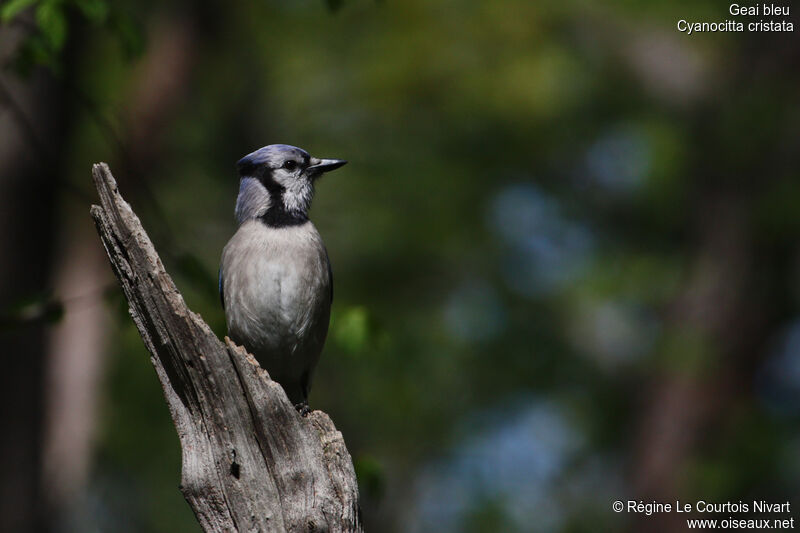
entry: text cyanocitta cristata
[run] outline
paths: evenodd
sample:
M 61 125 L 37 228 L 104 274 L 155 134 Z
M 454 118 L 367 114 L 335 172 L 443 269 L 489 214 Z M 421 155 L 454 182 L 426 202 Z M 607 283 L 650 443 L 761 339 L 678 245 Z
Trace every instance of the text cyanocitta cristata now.
M 240 187 L 235 211 L 239 229 L 223 249 L 220 271 L 220 292 L 230 338 L 247 349 L 283 388 L 291 401 L 300 407 L 306 405 L 312 377 L 326 338 L 333 294 L 332 274 L 326 249 L 317 230 L 307 217 L 316 181 L 322 174 L 345 165 L 345 160 L 314 158 L 300 148 L 277 144 L 264 147 L 242 158 L 238 163 Z

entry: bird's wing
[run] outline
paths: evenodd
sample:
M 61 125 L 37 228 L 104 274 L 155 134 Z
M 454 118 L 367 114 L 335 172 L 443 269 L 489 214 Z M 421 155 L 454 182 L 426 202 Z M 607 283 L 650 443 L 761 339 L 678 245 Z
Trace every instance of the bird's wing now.
M 222 306 L 224 312 L 225 309 L 224 292 L 223 281 L 222 270 L 222 266 L 220 266 L 219 271 L 219 289 L 220 299 Z
M 333 281 L 333 275 L 331 263 L 326 249 L 325 251 L 326 259 L 329 278 L 330 290 L 330 298 L 331 304 L 333 301 L 334 292 Z

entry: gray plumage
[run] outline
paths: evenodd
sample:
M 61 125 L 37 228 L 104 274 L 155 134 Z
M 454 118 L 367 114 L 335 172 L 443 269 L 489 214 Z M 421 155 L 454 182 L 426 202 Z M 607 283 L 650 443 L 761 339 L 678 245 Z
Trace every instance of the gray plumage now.
M 332 297 L 332 274 L 326 249 L 318 231 L 308 218 L 315 182 L 322 174 L 346 164 L 343 160 L 311 158 L 304 150 L 286 145 L 269 145 L 239 160 L 240 188 L 236 206 L 236 217 L 240 228 L 223 249 L 220 273 L 220 293 L 231 339 L 245 347 L 284 389 L 292 403 L 306 405 L 313 374 L 327 335 Z

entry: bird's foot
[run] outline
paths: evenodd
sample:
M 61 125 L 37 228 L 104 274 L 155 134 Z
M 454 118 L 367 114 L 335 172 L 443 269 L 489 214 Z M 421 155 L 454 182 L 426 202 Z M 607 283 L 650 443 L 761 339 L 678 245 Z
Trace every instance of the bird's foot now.
M 307 401 L 305 400 L 301 402 L 294 405 L 295 408 L 299 413 L 302 417 L 306 417 L 311 411 Z

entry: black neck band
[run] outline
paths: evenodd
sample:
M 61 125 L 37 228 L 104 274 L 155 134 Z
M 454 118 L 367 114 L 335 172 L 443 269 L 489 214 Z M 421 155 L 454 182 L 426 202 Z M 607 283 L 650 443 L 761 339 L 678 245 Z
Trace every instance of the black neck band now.
M 268 191 L 270 198 L 270 206 L 266 212 L 258 218 L 267 226 L 277 228 L 295 226 L 304 224 L 309 220 L 307 214 L 299 210 L 288 210 L 285 205 L 283 196 L 285 193 L 285 188 L 276 182 L 272 177 L 269 169 L 266 169 L 259 177 L 261 182 Z
M 278 228 L 302 225 L 309 221 L 308 216 L 304 213 L 297 211 L 288 211 L 283 204 L 282 199 L 279 200 L 269 207 L 269 208 L 259 219 L 265 224 L 270 227 Z

